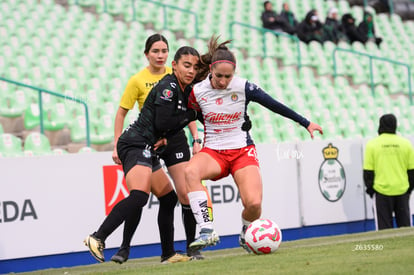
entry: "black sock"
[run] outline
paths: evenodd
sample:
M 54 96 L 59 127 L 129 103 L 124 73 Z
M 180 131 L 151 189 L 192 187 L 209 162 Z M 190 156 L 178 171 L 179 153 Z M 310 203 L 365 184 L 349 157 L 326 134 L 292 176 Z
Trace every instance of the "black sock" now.
M 139 224 L 142 213 L 142 207 L 138 209 L 137 213 L 132 213 L 132 212 L 126 217 L 124 225 L 123 237 L 123 241 L 122 242 L 121 247 L 130 247 L 130 244 L 133 236 Z
M 158 199 L 160 203 L 158 215 L 158 224 L 160 236 L 162 252 L 162 257 L 166 257 L 175 254 L 174 243 L 174 212 L 178 199 L 175 191 L 174 190 L 169 193 L 159 198 Z
M 187 250 L 189 246 L 195 239 L 196 227 L 196 221 L 195 219 L 191 208 L 190 205 L 182 205 L 182 218 L 185 230 L 187 245 Z
M 134 216 L 138 216 L 142 211 L 142 207 L 147 203 L 149 195 L 143 191 L 137 190 L 132 190 L 129 195 L 121 201 L 117 203 L 99 228 L 97 232 L 93 233 L 96 237 L 103 241 L 105 241 L 108 236 L 126 219 L 128 215 Z

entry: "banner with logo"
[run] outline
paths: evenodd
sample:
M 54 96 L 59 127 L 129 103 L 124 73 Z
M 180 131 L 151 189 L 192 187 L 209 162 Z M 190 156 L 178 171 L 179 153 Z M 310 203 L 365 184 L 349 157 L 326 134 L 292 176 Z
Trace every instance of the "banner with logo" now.
M 84 154 L 74 154 L 55 156 L 0 158 L 0 260 L 86 251 L 83 239 L 96 230 L 116 203 L 128 195 L 121 167 L 113 164 L 110 151 Z M 256 145 L 263 183 L 263 192 L 262 217 L 273 219 L 282 229 L 313 225 L 361 220 L 372 217 L 371 199 L 365 195 L 365 189 L 362 178 L 363 140 L 333 140 L 295 143 L 267 144 Z M 232 235 L 240 233 L 242 204 L 238 190 L 231 176 L 217 181 L 206 181 L 213 205 L 214 227 L 220 235 Z M 159 236 L 157 223 L 158 199 L 151 195 L 144 209 L 140 224 L 133 239 L 132 245 L 159 243 Z M 185 236 L 181 216 L 181 208 L 178 204 L 175 210 L 175 240 L 184 240 Z M 122 224 L 106 241 L 106 248 L 118 247 L 122 239 Z M 413 199 L 411 198 L 411 211 L 414 211 Z
M 298 150 L 304 155 L 300 160 L 299 178 L 300 190 L 301 211 L 304 225 L 308 226 L 322 224 L 355 221 L 365 219 L 364 185 L 362 175 L 361 141 L 357 140 L 340 140 L 336 141 L 317 141 L 302 143 L 298 143 Z

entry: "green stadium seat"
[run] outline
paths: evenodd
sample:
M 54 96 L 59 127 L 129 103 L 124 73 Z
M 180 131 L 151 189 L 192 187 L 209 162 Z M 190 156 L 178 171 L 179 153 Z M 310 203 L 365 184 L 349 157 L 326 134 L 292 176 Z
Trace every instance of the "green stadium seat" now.
M 52 154 L 55 155 L 64 155 L 69 154 L 67 153 L 69 152 L 64 149 L 60 148 L 56 148 L 52 150 Z
M 40 124 L 40 114 L 39 105 L 35 103 L 31 103 L 26 109 L 24 113 L 24 128 L 27 130 L 31 130 L 39 126 Z
M 70 118 L 68 112 L 64 103 L 58 103 L 52 107 L 45 110 L 44 111 L 44 129 L 50 131 L 58 131 L 63 129 L 69 122 Z
M 96 152 L 96 150 L 94 148 L 85 146 L 85 147 L 80 148 L 78 152 L 79 153 L 89 153 Z
M 23 115 L 26 105 L 25 93 L 20 90 L 16 90 L 18 91 L 13 91 L 0 94 L 0 116 L 8 117 L 10 118 L 19 117 Z
M 78 115 L 75 119 L 73 123 L 69 126 L 70 132 L 71 141 L 76 143 L 83 142 L 86 140 L 86 120 L 84 115 Z
M 24 155 L 29 156 L 48 155 L 52 153 L 51 148 L 51 146 L 48 138 L 43 134 L 35 132 L 31 132 L 25 139 L 24 144 Z
M 22 156 L 23 154 L 22 147 L 22 143 L 21 139 L 11 134 L 5 133 L 1 134 L 0 135 L 0 152 L 3 157 L 13 157 Z
M 91 125 L 91 144 L 98 145 L 106 144 L 112 142 L 114 137 L 114 116 L 110 115 L 103 115 L 99 121 L 94 121 Z

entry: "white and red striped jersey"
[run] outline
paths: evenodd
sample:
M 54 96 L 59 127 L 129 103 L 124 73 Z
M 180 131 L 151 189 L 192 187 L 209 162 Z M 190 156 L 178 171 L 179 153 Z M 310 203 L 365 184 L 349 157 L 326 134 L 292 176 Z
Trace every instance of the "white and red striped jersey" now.
M 254 143 L 248 131 L 242 130 L 242 126 L 246 119 L 246 115 L 247 106 L 250 101 L 254 101 L 260 104 L 276 113 L 291 119 L 299 123 L 306 128 L 310 123 L 308 120 L 281 103 L 275 100 L 255 84 L 249 82 L 245 79 L 235 76 L 233 78 L 226 89 L 214 89 L 211 85 L 210 75 L 204 80 L 194 85 L 189 101 L 189 106 L 202 113 L 202 117 L 204 126 L 204 146 L 215 150 L 236 149 L 245 147 Z

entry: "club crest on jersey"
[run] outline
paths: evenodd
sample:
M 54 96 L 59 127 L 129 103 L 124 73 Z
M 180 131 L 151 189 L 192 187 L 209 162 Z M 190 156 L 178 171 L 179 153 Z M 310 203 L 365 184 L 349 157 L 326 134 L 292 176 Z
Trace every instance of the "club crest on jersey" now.
M 142 155 L 146 158 L 150 158 L 151 157 L 151 153 L 149 149 L 147 148 L 146 148 L 142 151 Z
M 173 93 L 171 90 L 166 89 L 164 90 L 163 90 L 162 94 L 161 99 L 169 101 L 172 101 Z
M 238 100 L 238 97 L 236 93 L 233 93 L 231 96 L 231 100 L 235 102 L 236 101 Z
M 220 98 L 216 100 L 216 105 L 221 105 L 223 103 L 223 99 L 221 98 Z

